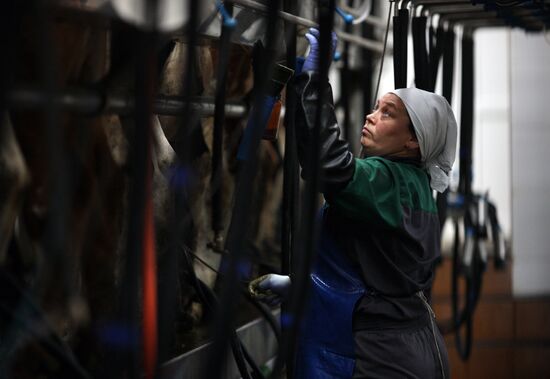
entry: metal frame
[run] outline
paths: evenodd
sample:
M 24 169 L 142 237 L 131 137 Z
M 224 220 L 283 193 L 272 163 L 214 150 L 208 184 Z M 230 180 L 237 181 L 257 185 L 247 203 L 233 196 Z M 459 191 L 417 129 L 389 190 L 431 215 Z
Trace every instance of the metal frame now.
M 135 109 L 134 95 L 130 93 L 102 93 L 98 91 L 79 89 L 65 89 L 57 91 L 53 98 L 49 96 L 49 93 L 37 86 L 19 86 L 8 92 L 6 96 L 6 101 L 10 109 L 17 110 L 43 108 L 53 105 L 58 109 L 85 115 L 110 114 L 119 114 L 124 115 L 133 113 Z M 215 107 L 214 98 L 201 97 L 157 96 L 153 101 L 153 114 L 179 116 L 185 113 L 186 102 L 188 102 L 192 111 L 203 117 L 213 116 Z M 236 118 L 243 117 L 248 111 L 246 104 L 241 101 L 228 101 L 225 106 L 226 117 Z

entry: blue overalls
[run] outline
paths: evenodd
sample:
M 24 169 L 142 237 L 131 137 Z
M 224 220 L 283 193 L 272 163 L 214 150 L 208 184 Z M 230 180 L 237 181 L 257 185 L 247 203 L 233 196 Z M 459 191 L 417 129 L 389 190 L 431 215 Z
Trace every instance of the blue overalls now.
M 330 229 L 325 227 L 326 211 L 322 211 L 322 228 L 319 239 L 317 255 L 310 276 L 310 288 L 303 320 L 298 339 L 295 367 L 295 378 L 300 379 L 352 379 L 354 364 L 354 344 L 352 328 L 352 318 L 355 305 L 365 291 L 365 287 L 359 275 L 358 271 L 336 244 L 330 234 Z

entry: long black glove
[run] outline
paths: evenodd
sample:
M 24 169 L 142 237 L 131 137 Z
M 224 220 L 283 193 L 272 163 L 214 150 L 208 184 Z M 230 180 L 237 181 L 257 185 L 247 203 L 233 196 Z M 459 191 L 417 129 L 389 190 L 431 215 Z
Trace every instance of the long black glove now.
M 336 118 L 334 110 L 332 91 L 329 83 L 322 91 L 324 99 L 321 112 L 320 148 L 321 190 L 325 195 L 333 194 L 344 188 L 353 176 L 355 167 L 353 156 L 349 149 L 348 143 L 340 138 L 340 130 Z M 315 117 L 318 95 L 317 89 L 318 73 L 307 71 L 300 74 L 296 79 L 295 89 L 298 94 L 298 101 L 296 113 L 296 125 L 298 156 L 302 170 L 302 178 L 307 178 L 307 172 L 305 172 L 305 164 L 306 156 L 311 140 L 312 131 L 315 126 Z

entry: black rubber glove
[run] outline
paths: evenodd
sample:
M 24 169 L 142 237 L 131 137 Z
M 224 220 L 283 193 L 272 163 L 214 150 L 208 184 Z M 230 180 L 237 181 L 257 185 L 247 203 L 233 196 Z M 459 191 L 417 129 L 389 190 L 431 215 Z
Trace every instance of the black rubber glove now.
M 324 100 L 321 112 L 320 149 L 321 175 L 321 191 L 326 195 L 333 194 L 344 188 L 353 176 L 355 168 L 354 159 L 347 142 L 340 138 L 340 131 L 335 115 L 332 91 L 329 83 L 322 90 Z M 318 74 L 314 72 L 308 71 L 301 74 L 296 78 L 295 90 L 297 91 L 298 101 L 296 113 L 296 125 L 298 156 L 302 169 L 302 177 L 307 178 L 307 172 L 305 172 L 305 165 L 306 156 L 311 140 L 312 131 L 315 126 L 315 117 L 318 98 L 317 88 Z

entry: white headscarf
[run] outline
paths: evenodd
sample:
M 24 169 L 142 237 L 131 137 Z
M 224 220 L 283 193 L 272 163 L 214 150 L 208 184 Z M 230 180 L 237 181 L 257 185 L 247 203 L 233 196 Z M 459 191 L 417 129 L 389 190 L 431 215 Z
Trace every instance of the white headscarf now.
M 457 135 L 457 124 L 452 109 L 444 97 L 436 94 L 415 88 L 405 88 L 391 91 L 403 101 L 413 125 L 419 144 L 422 162 L 430 177 L 430 187 L 442 193 L 449 185 L 449 174 L 455 159 Z

